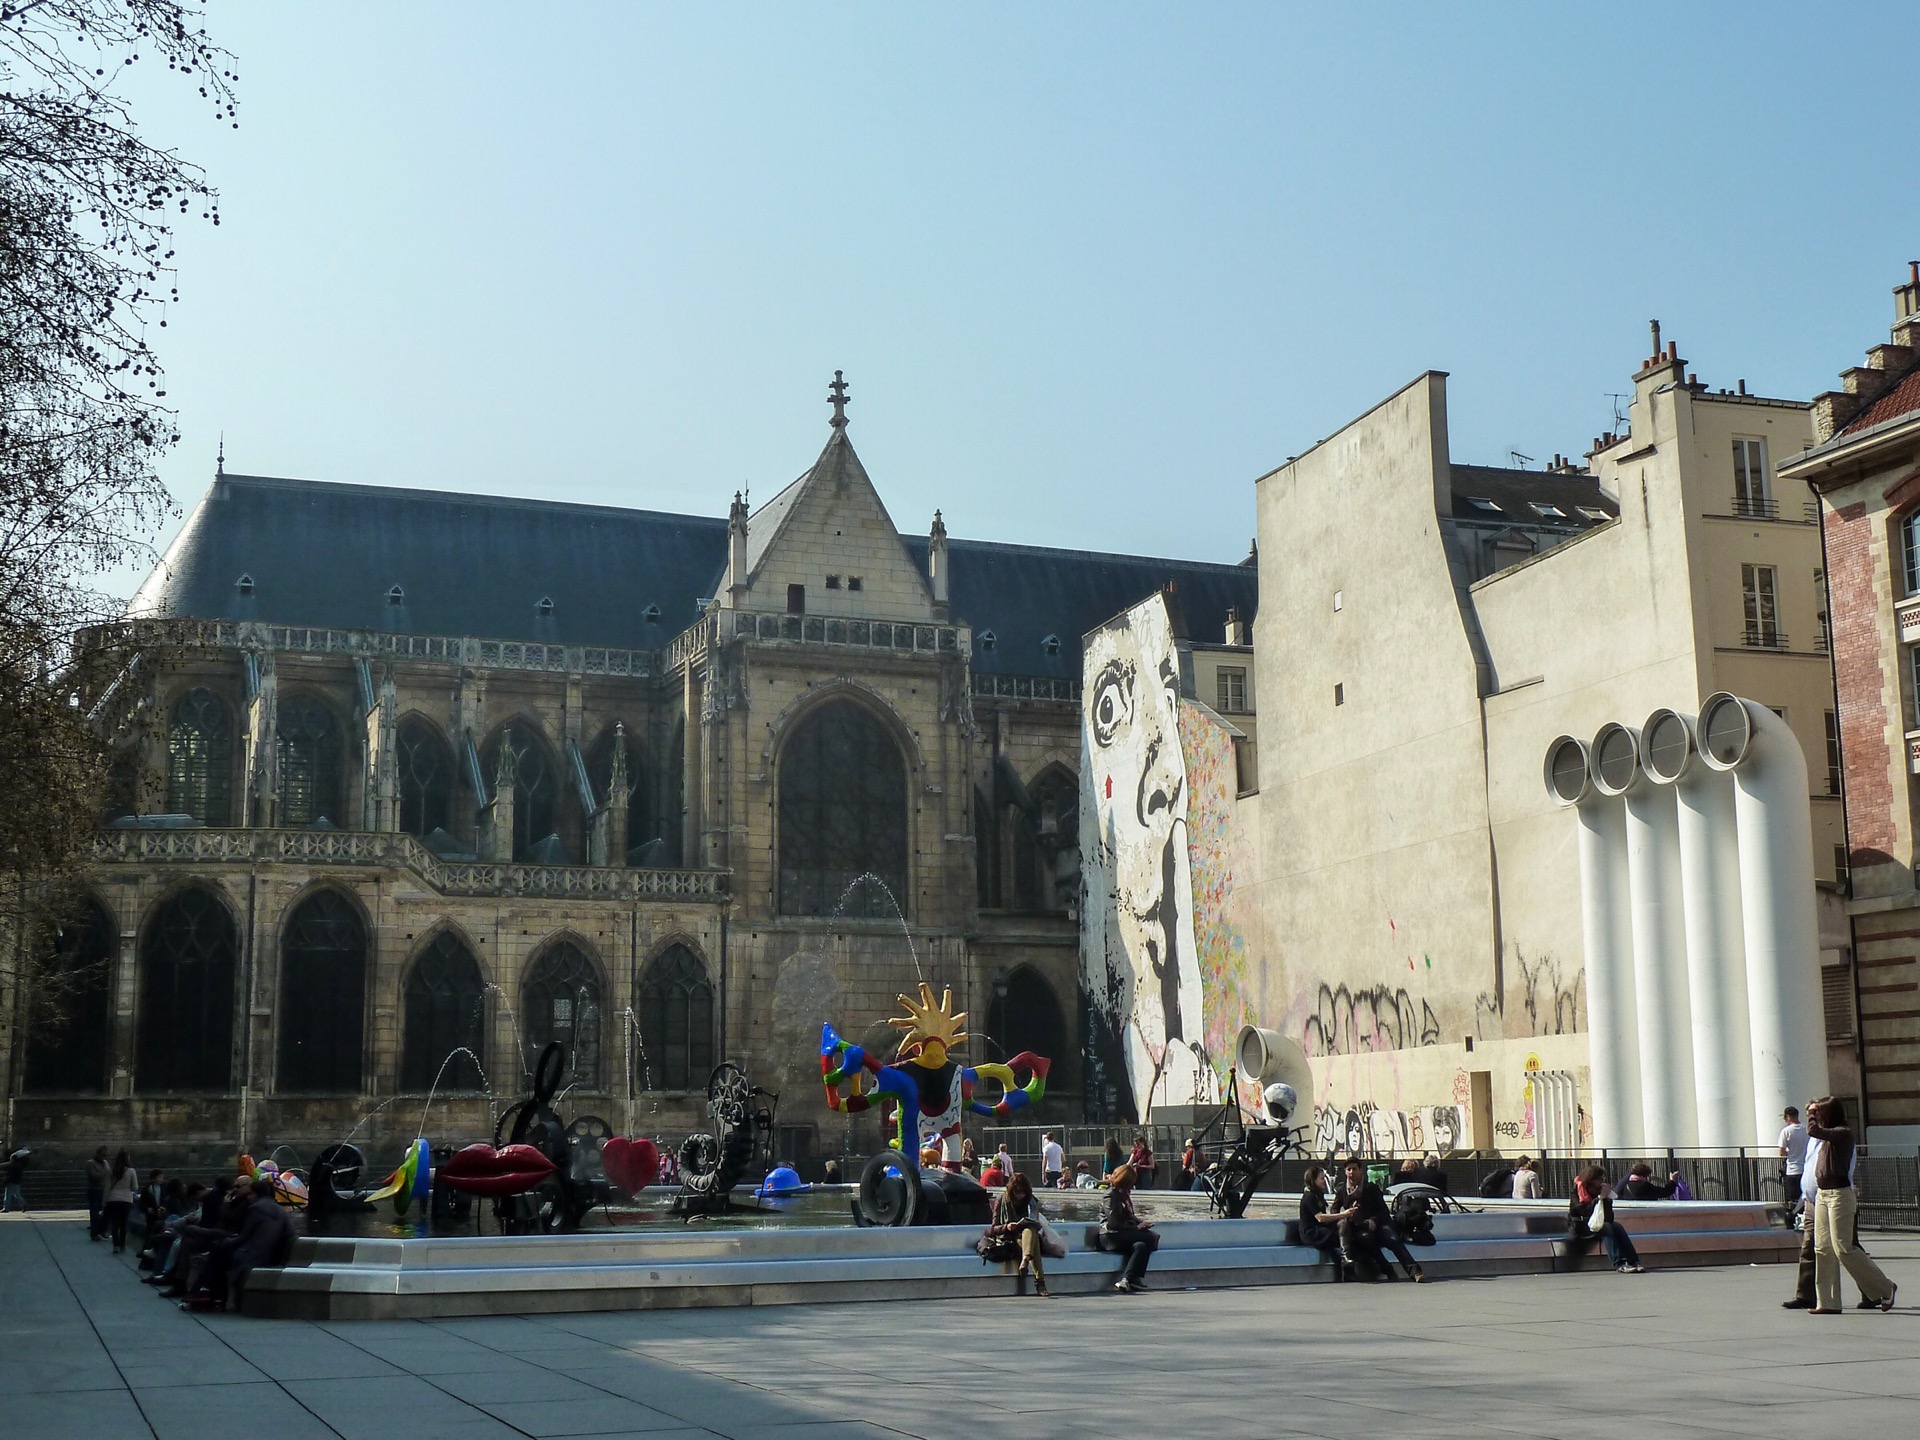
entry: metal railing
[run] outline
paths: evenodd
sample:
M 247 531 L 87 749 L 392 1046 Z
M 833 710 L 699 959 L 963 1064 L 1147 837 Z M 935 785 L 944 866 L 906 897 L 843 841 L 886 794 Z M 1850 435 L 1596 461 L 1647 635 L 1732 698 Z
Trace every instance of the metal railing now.
M 1731 503 L 1731 514 L 1745 518 L 1768 519 L 1779 519 L 1779 505 L 1776 499 L 1735 493 Z
M 1748 648 L 1752 648 L 1783 651 L 1789 648 L 1788 638 L 1785 632 L 1775 627 L 1765 626 L 1748 626 L 1743 633 L 1743 645 Z
M 621 676 L 644 678 L 655 672 L 657 651 L 333 628 L 276 625 L 262 622 L 145 618 L 98 624 L 81 632 L 78 643 L 83 652 L 115 647 L 143 650 L 164 647 L 336 654 L 365 658 L 411 659 L 473 668 Z

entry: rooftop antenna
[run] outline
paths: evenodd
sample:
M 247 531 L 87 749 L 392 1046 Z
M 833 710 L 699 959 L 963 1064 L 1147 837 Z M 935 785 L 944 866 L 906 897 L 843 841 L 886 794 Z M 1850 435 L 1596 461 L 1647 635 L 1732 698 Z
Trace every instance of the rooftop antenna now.
M 1630 392 L 1608 392 L 1608 397 L 1613 403 L 1613 419 L 1612 424 L 1616 431 L 1627 423 L 1627 414 L 1622 402 L 1626 401 L 1629 397 Z
M 1518 468 L 1528 468 L 1535 462 L 1533 457 L 1524 454 L 1511 448 L 1508 454 Z
M 224 432 L 221 432 L 217 451 L 216 478 L 224 477 Z

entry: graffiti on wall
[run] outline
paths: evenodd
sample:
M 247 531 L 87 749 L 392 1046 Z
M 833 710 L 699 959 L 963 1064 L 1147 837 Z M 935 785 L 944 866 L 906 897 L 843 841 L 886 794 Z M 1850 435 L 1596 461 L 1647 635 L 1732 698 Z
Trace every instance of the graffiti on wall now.
M 1312 1153 L 1325 1158 L 1366 1158 L 1389 1159 L 1433 1153 L 1444 1156 L 1462 1147 L 1466 1137 L 1465 1111 L 1458 1105 L 1416 1107 L 1405 1110 L 1389 1110 L 1364 1101 L 1352 1107 L 1324 1104 L 1315 1107 Z
M 1238 921 L 1236 875 L 1244 869 L 1240 848 L 1249 842 L 1235 820 L 1238 778 L 1232 738 L 1227 728 L 1211 711 L 1182 699 L 1178 707 L 1179 731 L 1188 780 L 1187 839 L 1192 890 L 1192 925 L 1204 1004 L 1204 1046 L 1212 1061 L 1217 1087 L 1224 1092 L 1240 1026 L 1252 1022 L 1250 958 L 1244 927 Z M 1241 1103 L 1256 1110 L 1262 1104 L 1258 1080 L 1241 1080 Z
M 1568 980 L 1557 957 L 1547 954 L 1530 959 L 1515 945 L 1514 952 L 1521 982 L 1523 1007 L 1528 1023 L 1528 1034 L 1532 1036 L 1569 1034 L 1584 1030 L 1584 969 L 1578 971 Z
M 1382 985 L 1352 990 L 1347 985 L 1331 986 L 1323 982 L 1318 988 L 1315 1004 L 1300 1028 L 1300 1039 L 1309 1056 L 1348 1055 L 1439 1044 L 1441 1027 L 1431 1005 L 1424 1000 L 1416 1002 L 1405 988 L 1397 989 Z
M 1194 926 L 1187 812 L 1189 782 L 1179 727 L 1179 669 L 1166 602 L 1157 594 L 1087 636 L 1083 663 L 1082 824 L 1086 898 L 1082 911 L 1081 964 L 1093 1025 L 1092 1050 L 1117 1057 L 1129 1090 L 1120 1103 L 1144 1118 L 1154 1105 L 1208 1103 L 1219 1091 L 1207 1050 L 1203 990 Z

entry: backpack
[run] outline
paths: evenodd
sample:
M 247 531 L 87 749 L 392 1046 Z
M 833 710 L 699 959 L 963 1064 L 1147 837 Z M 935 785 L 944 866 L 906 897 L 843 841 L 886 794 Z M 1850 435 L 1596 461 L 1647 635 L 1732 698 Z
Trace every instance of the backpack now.
M 1511 1198 L 1513 1193 L 1513 1184 L 1516 1171 L 1513 1166 L 1504 1166 L 1483 1179 L 1479 1187 L 1479 1193 L 1482 1198 Z
M 1431 1204 L 1425 1195 L 1412 1192 L 1403 1192 L 1395 1197 L 1393 1204 L 1393 1218 L 1395 1227 L 1409 1244 L 1429 1246 L 1437 1243 L 1432 1224 Z

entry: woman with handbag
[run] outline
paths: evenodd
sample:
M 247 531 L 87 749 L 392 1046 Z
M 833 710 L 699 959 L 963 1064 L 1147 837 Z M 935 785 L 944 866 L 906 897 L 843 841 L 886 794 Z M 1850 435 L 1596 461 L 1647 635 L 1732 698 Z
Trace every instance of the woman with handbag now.
M 1037 1297 L 1050 1298 L 1042 1261 L 1046 1233 L 1044 1220 L 1030 1182 L 1025 1175 L 1016 1172 L 993 1202 L 990 1225 L 977 1244 L 978 1253 L 989 1263 L 1016 1263 L 1016 1278 L 1031 1269 Z
M 1568 1244 L 1571 1253 L 1578 1256 L 1595 1240 L 1602 1241 L 1615 1272 L 1639 1274 L 1644 1271 L 1630 1237 L 1613 1213 L 1614 1193 L 1602 1168 L 1593 1164 L 1576 1177 L 1574 1195 L 1570 1203 Z

